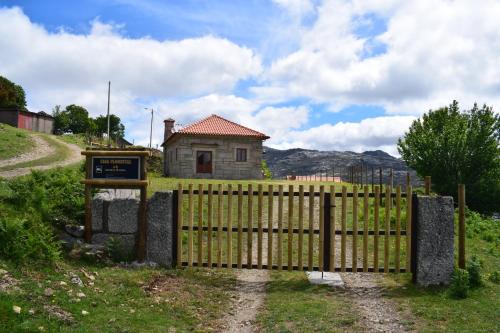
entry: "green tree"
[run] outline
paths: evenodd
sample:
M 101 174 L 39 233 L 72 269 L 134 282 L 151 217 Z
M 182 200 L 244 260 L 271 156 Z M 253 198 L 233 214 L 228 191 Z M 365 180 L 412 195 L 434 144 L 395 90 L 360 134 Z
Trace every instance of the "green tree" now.
M 6 78 L 0 75 L 0 107 L 16 107 L 22 109 L 26 109 L 26 102 L 24 89 L 20 86 L 12 82 Z
M 92 128 L 92 120 L 89 116 L 88 111 L 83 107 L 76 105 L 72 104 L 72 105 L 67 106 L 64 112 L 66 112 L 69 120 L 68 130 L 76 134 L 81 134 L 90 132 Z
M 123 124 L 122 125 L 121 120 L 117 115 L 110 114 L 110 136 L 113 138 L 123 138 L 124 136 L 125 128 Z M 106 133 L 107 135 L 107 116 L 101 115 L 94 119 L 96 126 L 96 134 L 102 137 Z
M 432 176 L 433 189 L 440 194 L 456 196 L 458 183 L 466 184 L 466 196 L 467 204 L 470 208 L 483 212 L 500 212 L 500 150 L 499 146 L 500 136 L 500 116 L 494 113 L 492 108 L 485 105 L 480 109 L 476 103 L 471 110 L 460 111 L 457 100 L 448 106 L 435 110 L 431 110 L 420 118 L 412 123 L 409 130 L 398 142 L 398 150 L 405 162 L 421 176 Z
M 53 108 L 52 113 L 53 118 L 54 116 L 54 133 L 58 135 L 61 135 L 69 131 L 69 120 L 68 113 L 61 110 L 61 106 L 57 105 Z

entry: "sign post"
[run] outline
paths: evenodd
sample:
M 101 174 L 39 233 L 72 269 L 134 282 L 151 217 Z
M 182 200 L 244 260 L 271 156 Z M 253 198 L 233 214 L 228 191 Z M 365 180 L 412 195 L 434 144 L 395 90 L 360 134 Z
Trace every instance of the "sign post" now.
M 146 157 L 150 153 L 145 150 L 119 150 L 113 149 L 97 150 L 87 149 L 81 153 L 86 156 L 86 178 L 80 182 L 85 185 L 85 219 L 84 238 L 87 243 L 90 243 L 92 238 L 92 218 L 91 216 L 92 188 L 110 188 L 117 189 L 121 188 L 132 189 L 140 189 L 140 201 L 138 215 L 138 233 L 136 241 L 136 255 L 138 261 L 144 261 L 146 250 L 146 236 L 147 232 L 146 213 L 147 187 Z

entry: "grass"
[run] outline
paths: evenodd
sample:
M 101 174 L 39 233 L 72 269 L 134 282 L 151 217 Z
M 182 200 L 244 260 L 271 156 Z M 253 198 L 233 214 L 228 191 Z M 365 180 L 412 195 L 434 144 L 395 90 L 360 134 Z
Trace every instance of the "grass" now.
M 488 276 L 500 268 L 500 258 L 499 235 L 497 234 L 495 240 L 489 242 L 481 239 L 477 234 L 466 239 L 466 254 L 468 258 L 476 255 L 482 263 L 484 286 L 471 290 L 469 297 L 465 299 L 452 299 L 446 287 L 421 288 L 411 284 L 411 276 L 407 274 L 401 275 L 388 275 L 386 281 L 390 289 L 388 296 L 398 302 L 401 306 L 408 307 L 416 317 L 419 332 L 500 332 L 500 285 L 489 281 Z
M 24 130 L 15 128 L 4 124 L 0 124 L 0 160 L 8 159 L 29 151 L 34 148 L 34 142 L 30 136 L 29 131 Z
M 60 136 L 57 136 L 57 138 L 67 143 L 76 145 L 83 149 L 84 149 L 88 146 L 85 142 L 85 136 L 82 134 L 64 134 Z
M 267 287 L 267 297 L 265 303 L 264 310 L 258 315 L 257 319 L 264 332 L 333 332 L 360 331 L 356 324 L 358 319 L 357 314 L 353 311 L 349 299 L 332 292 L 331 288 L 325 286 L 311 285 L 303 272 L 273 272 Z
M 38 269 L 19 268 L 3 263 L 2 268 L 8 271 L 19 281 L 18 290 L 0 294 L 0 331 L 7 332 L 45 331 L 52 332 L 178 332 L 191 331 L 204 332 L 217 330 L 219 318 L 229 310 L 231 292 L 234 288 L 235 280 L 230 270 L 168 270 L 156 268 L 128 269 L 117 267 L 104 267 L 93 264 L 84 265 L 74 262 L 68 261 L 59 263 L 57 267 Z M 73 319 L 70 323 L 59 319 L 47 306 L 57 307 L 71 315 Z M 85 284 L 82 288 L 71 283 L 69 276 L 70 272 L 77 274 Z M 44 291 L 48 288 L 53 289 L 53 296 L 46 296 Z M 16 314 L 13 310 L 13 306 L 21 306 L 21 314 Z M 86 297 L 77 297 L 80 292 L 84 293 Z M 89 279 L 90 274 L 95 278 L 95 282 Z M 87 311 L 89 315 L 83 315 L 81 311 Z M 34 314 L 30 314 L 28 310 L 34 310 Z
M 45 134 L 36 134 L 41 136 L 55 149 L 54 153 L 44 157 L 37 159 L 20 163 L 10 165 L 2 167 L 0 167 L 0 171 L 8 171 L 21 168 L 26 168 L 45 165 L 51 164 L 62 161 L 68 158 L 71 154 L 71 150 L 57 139 L 53 136 Z

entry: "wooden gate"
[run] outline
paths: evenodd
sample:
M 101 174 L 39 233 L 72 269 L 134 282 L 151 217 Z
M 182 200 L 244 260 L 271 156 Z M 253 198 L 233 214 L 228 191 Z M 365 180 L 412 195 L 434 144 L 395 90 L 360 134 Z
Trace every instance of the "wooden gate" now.
M 189 184 L 187 190 L 180 183 L 174 197 L 177 205 L 176 244 L 176 261 L 178 266 L 199 267 L 216 267 L 290 270 L 308 270 L 354 272 L 401 272 L 410 271 L 411 234 L 411 185 L 404 194 L 399 185 L 394 191 L 389 187 L 381 188 L 377 185 L 371 193 L 368 186 L 364 186 L 361 191 L 354 185 L 350 191 L 344 185 L 339 192 L 335 186 L 319 186 L 310 185 L 306 191 L 304 185 L 290 185 L 285 193 L 284 186 L 243 184 L 235 186 L 218 184 L 198 185 Z

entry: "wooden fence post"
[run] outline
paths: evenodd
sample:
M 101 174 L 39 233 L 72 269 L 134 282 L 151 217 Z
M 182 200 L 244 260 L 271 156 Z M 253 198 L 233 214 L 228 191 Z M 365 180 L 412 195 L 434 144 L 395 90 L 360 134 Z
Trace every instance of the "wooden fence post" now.
M 425 176 L 425 195 L 430 195 L 431 185 L 431 176 Z
M 465 184 L 459 184 L 459 191 L 458 195 L 459 207 L 459 268 L 465 269 Z

